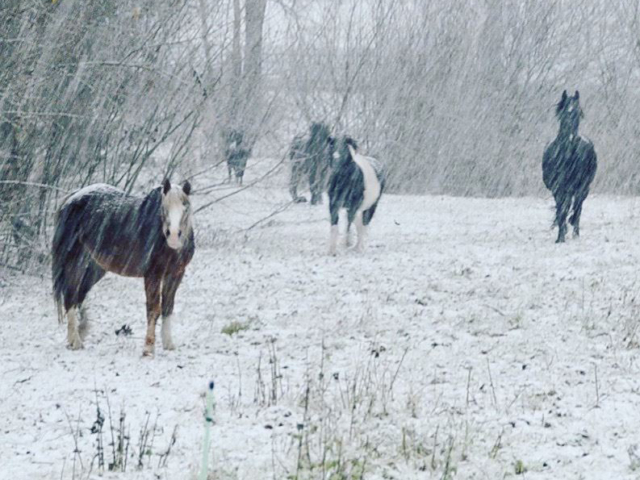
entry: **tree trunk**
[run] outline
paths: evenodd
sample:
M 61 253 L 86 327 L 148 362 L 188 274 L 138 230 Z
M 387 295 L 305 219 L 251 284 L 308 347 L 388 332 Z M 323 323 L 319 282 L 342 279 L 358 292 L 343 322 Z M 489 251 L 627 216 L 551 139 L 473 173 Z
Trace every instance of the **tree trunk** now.
M 261 109 L 261 98 L 260 91 L 262 71 L 262 52 L 263 30 L 266 8 L 266 0 L 246 0 L 245 9 L 245 40 L 244 89 L 243 100 L 244 104 L 243 113 L 243 121 L 251 139 L 255 138 L 257 125 L 255 123 L 255 119 L 260 118 L 259 112 Z M 253 140 L 249 141 L 253 144 Z
M 230 89 L 230 98 L 228 111 L 226 131 L 237 128 L 240 121 L 238 112 L 243 106 L 241 101 L 242 93 L 242 59 L 241 30 L 242 22 L 240 0 L 233 0 L 233 24 L 232 43 L 231 62 L 232 71 Z
M 262 51 L 263 29 L 266 7 L 266 0 L 246 0 L 245 13 L 245 20 L 246 24 L 245 35 L 245 71 L 250 90 L 258 85 L 262 71 Z

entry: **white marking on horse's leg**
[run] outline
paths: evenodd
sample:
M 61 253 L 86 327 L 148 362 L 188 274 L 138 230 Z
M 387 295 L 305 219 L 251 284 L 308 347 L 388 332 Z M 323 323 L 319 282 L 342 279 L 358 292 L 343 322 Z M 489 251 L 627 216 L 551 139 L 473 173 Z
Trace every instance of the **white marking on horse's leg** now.
M 79 318 L 78 327 L 78 332 L 82 341 L 84 341 L 88 334 L 90 327 L 88 315 L 86 309 L 81 304 L 78 308 L 78 314 Z
M 145 345 L 143 351 L 143 356 L 147 356 L 150 357 L 154 355 L 155 351 L 155 331 L 156 321 L 148 322 L 147 333 L 146 332 Z
M 357 243 L 355 247 L 355 251 L 361 252 L 363 251 L 366 238 L 366 231 L 367 227 L 363 225 L 362 211 L 360 211 L 356 214 L 355 221 L 357 232 Z
M 338 237 L 338 225 L 332 225 L 331 228 L 329 246 L 329 255 L 335 255 L 336 253 Z
M 78 350 L 83 348 L 83 344 L 78 331 L 77 312 L 77 307 L 73 307 L 67 312 L 68 324 L 68 347 L 72 350 Z
M 162 324 L 161 331 L 163 348 L 166 350 L 175 350 L 175 346 L 172 340 L 171 330 L 171 326 L 173 314 L 162 318 Z
M 145 346 L 143 350 L 143 357 L 153 357 L 155 353 L 155 345 L 149 344 L 145 344 Z

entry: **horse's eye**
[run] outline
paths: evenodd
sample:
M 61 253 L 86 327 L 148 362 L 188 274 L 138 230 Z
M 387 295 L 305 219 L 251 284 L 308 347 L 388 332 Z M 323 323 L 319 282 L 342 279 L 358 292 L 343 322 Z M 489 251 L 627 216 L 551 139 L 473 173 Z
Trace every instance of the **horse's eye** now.
M 170 230 L 167 228 L 165 232 L 166 236 L 169 236 L 170 234 Z
M 178 237 L 181 237 L 182 236 L 182 232 L 183 231 L 179 230 L 178 235 Z

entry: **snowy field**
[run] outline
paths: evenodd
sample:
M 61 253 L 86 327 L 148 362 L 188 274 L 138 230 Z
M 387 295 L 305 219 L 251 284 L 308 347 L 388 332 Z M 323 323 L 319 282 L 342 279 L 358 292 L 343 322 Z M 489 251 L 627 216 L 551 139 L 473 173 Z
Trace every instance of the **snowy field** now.
M 196 215 L 197 252 L 178 294 L 174 337 L 178 350 L 165 353 L 158 344 L 155 359 L 142 358 L 145 319 L 142 280 L 108 276 L 93 289 L 88 302 L 92 328 L 81 352 L 65 349 L 66 328 L 57 324 L 47 272 L 42 279 L 0 272 L 0 477 L 13 480 L 99 478 L 99 459 L 122 471 L 102 477 L 129 479 L 196 479 L 201 459 L 204 397 L 208 380 L 215 380 L 215 413 L 210 460 L 212 479 L 289 479 L 293 478 L 438 479 L 640 479 L 640 416 L 639 307 L 640 223 L 638 199 L 591 196 L 584 205 L 581 239 L 555 245 L 550 198 L 482 199 L 385 195 L 371 227 L 369 248 L 363 255 L 342 248 L 337 257 L 326 256 L 329 229 L 327 206 L 292 205 L 277 216 L 245 230 L 289 199 L 282 189 L 255 188 L 217 204 Z M 101 435 L 96 424 L 98 406 L 104 418 Z M 124 325 L 131 327 L 131 336 L 113 333 Z M 113 449 L 122 435 L 123 453 Z M 209 199 L 195 196 L 196 207 Z

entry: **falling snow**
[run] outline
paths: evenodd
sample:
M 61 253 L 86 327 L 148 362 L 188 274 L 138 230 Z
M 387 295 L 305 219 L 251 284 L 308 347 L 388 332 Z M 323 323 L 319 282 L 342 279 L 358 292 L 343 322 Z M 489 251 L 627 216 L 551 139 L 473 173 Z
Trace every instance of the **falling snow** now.
M 264 479 L 638 479 L 640 474 L 640 385 L 638 201 L 638 37 L 640 14 L 637 0 L 606 1 L 464 0 L 433 2 L 378 0 L 122 0 L 118 2 L 3 0 L 0 12 L 0 479 L 200 479 L 207 384 L 215 381 L 208 480 Z M 196 251 L 178 291 L 172 317 L 174 350 L 164 350 L 159 335 L 154 357 L 143 358 L 147 302 L 143 280 L 109 274 L 94 287 L 83 307 L 90 326 L 82 351 L 67 350 L 67 324 L 60 323 L 51 292 L 51 246 L 56 212 L 64 200 L 115 189 L 141 198 L 169 178 L 176 187 L 188 179 L 190 204 L 179 211 L 193 213 Z M 353 137 L 363 158 L 380 160 L 389 175 L 362 253 L 341 226 L 336 256 L 327 255 L 331 235 L 327 194 L 321 206 L 291 199 L 291 143 L 302 154 L 311 124 L 323 133 L 320 151 L 331 161 L 335 138 Z M 567 139 L 589 138 L 597 152 L 598 168 L 582 213 L 580 236 L 555 245 L 554 200 L 542 181 L 542 154 L 559 131 L 556 110 L 565 89 L 584 111 Z M 296 193 L 311 201 L 308 156 L 300 160 L 301 183 Z M 167 219 L 175 238 L 188 223 L 183 217 Z M 127 254 L 128 244 L 111 248 Z

